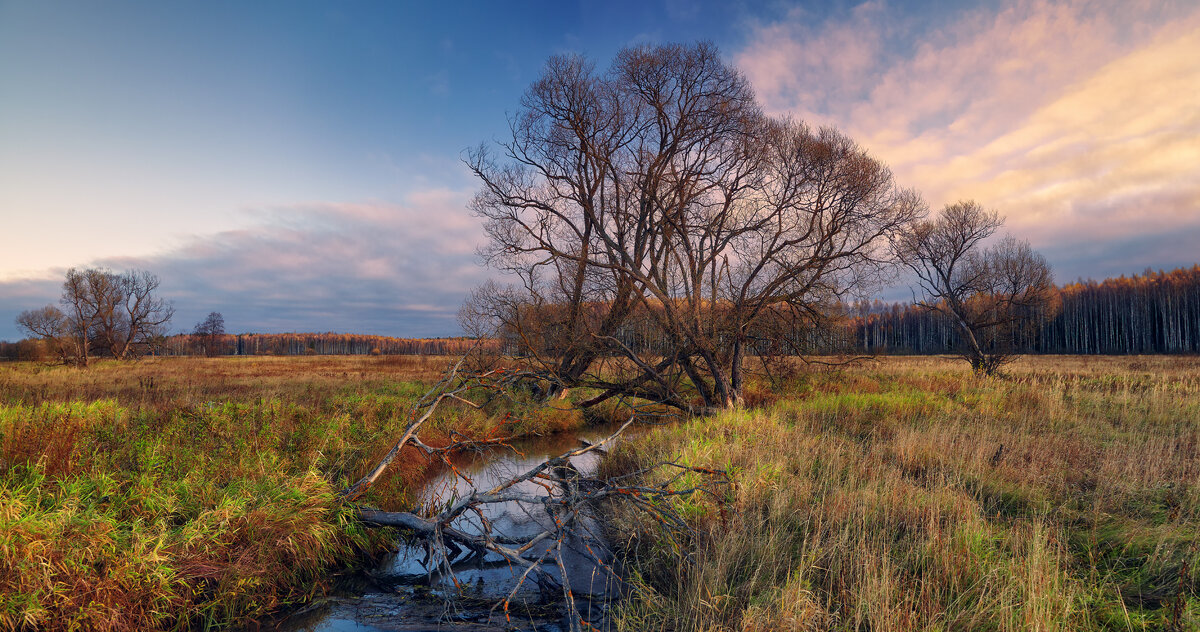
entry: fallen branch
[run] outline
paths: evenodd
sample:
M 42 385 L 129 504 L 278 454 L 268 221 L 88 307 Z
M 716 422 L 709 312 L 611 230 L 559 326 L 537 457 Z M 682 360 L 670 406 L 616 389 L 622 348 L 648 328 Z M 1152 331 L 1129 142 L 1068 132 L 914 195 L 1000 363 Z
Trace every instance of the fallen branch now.
M 711 484 L 725 482 L 724 473 L 665 461 L 619 477 L 603 478 L 581 474 L 571 460 L 591 453 L 604 454 L 639 417 L 637 408 L 623 424 L 604 439 L 568 450 L 499 481 L 489 489 L 480 489 L 450 462 L 450 456 L 467 449 L 511 448 L 510 437 L 470 438 L 453 432 L 450 445 L 431 447 L 420 440 L 420 429 L 448 398 L 479 409 L 484 406 L 471 399 L 485 393 L 489 398 L 530 380 L 532 375 L 498 368 L 477 375 L 461 375 L 462 359 L 412 407 L 411 420 L 393 447 L 367 475 L 341 492 L 342 499 L 352 501 L 360 497 L 382 474 L 405 446 L 412 446 L 428 458 L 442 459 L 470 491 L 427 516 L 415 511 L 386 511 L 358 506 L 357 517 L 366 525 L 397 528 L 425 545 L 427 556 L 424 564 L 431 580 L 435 574 L 462 588 L 455 571 L 467 559 L 481 564 L 490 553 L 519 571 L 512 591 L 495 605 L 507 614 L 509 604 L 531 578 L 541 587 L 558 587 L 574 632 L 589 626 L 579 613 L 577 592 L 572 588 L 563 549 L 573 549 L 615 580 L 615 571 L 605 559 L 601 540 L 589 531 L 590 509 L 603 501 L 629 502 L 668 529 L 682 533 L 690 531 L 684 519 L 673 512 L 669 498 L 710 490 Z M 486 517 L 485 507 L 511 504 L 535 519 L 537 526 L 532 532 L 516 536 L 500 532 Z M 663 467 L 679 470 L 663 484 L 647 485 L 641 482 Z M 702 474 L 703 484 L 678 490 L 675 485 L 688 472 Z

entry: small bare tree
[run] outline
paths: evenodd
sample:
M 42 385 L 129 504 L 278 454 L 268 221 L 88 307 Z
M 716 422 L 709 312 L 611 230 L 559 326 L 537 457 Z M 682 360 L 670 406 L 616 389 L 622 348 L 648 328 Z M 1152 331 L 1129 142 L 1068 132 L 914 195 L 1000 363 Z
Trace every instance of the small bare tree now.
M 225 334 L 223 314 L 213 311 L 205 319 L 198 323 L 192 331 L 192 335 L 205 355 L 210 356 L 218 355 L 220 338 Z
M 1044 257 L 1031 249 L 1028 243 L 1007 236 L 991 248 L 984 248 L 983 242 L 997 232 L 1004 222 L 997 212 L 985 209 L 975 201 L 961 201 L 946 206 L 938 217 L 914 223 L 896 239 L 895 250 L 900 261 L 914 273 L 923 296 L 915 305 L 944 314 L 954 323 L 962 342 L 962 355 L 977 375 L 992 375 L 1018 352 L 1025 339 L 1024 334 L 1052 314 L 1053 284 L 1050 268 Z
M 19 327 L 28 333 L 39 337 L 45 341 L 48 352 L 64 364 L 76 364 L 82 356 L 78 338 L 73 333 L 73 327 L 67 315 L 55 306 L 47 306 L 39 309 L 23 311 L 15 320 Z

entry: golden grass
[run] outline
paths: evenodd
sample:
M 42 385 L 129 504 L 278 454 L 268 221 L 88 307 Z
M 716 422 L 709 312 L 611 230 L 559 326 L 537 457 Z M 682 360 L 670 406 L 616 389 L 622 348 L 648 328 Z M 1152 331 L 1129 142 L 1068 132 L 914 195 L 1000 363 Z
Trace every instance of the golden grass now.
M 727 469 L 734 481 L 727 498 L 737 510 L 731 514 L 698 497 L 679 503 L 703 536 L 691 544 L 692 563 L 685 563 L 650 526 L 628 515 L 617 526 L 630 557 L 636 591 L 617 619 L 622 630 L 1179 630 L 1200 628 L 1200 359 L 1164 357 L 1026 357 L 1010 367 L 1007 379 L 978 380 L 963 363 L 944 358 L 891 357 L 847 368 L 800 371 L 774 403 L 662 429 L 624 447 L 606 466 L 617 470 L 645 460 L 678 456 L 688 464 Z
M 113 631 L 243 626 L 319 594 L 329 586 L 330 572 L 361 564 L 390 546 L 386 533 L 363 531 L 334 493 L 366 472 L 390 447 L 407 422 L 410 406 L 449 365 L 449 357 L 324 357 L 150 359 L 137 363 L 102 362 L 87 370 L 29 364 L 0 364 L 0 629 Z M 407 450 L 363 500 L 386 509 L 403 509 L 433 465 Z M 451 429 L 470 434 L 492 431 L 490 416 L 450 403 L 428 427 L 423 440 L 435 444 Z M 578 415 L 530 415 L 510 427 L 517 433 L 543 432 L 582 423 Z
M 663 457 L 730 471 L 733 483 L 724 497 L 734 512 L 700 496 L 678 502 L 701 536 L 680 552 L 634 515 L 622 516 L 613 525 L 629 558 L 633 597 L 620 606 L 616 624 L 623 630 L 1180 630 L 1200 627 L 1200 359 L 1192 357 L 1026 357 L 1011 365 L 1005 380 L 978 380 L 964 363 L 946 358 L 892 357 L 841 369 L 801 367 L 777 388 L 754 382 L 747 399 L 758 406 L 660 429 L 621 447 L 604 467 L 614 470 Z M 128 630 L 239 626 L 324 591 L 330 570 L 353 565 L 384 546 L 384 537 L 361 530 L 332 495 L 387 450 L 414 399 L 446 368 L 447 357 L 152 358 L 136 364 L 104 362 L 89 370 L 0 363 L 0 628 Z M 368 499 L 385 508 L 403 507 L 429 465 L 408 455 Z M 430 442 L 449 429 L 488 432 L 489 416 L 452 406 L 429 430 Z M 578 415 L 529 414 L 514 431 L 544 432 L 580 424 Z

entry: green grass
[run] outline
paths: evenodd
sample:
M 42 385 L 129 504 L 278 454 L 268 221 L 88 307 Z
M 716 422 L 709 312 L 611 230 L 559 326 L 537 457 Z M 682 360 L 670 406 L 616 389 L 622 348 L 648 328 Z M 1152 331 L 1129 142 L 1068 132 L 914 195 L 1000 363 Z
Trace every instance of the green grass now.
M 731 512 L 699 497 L 678 502 L 701 536 L 691 543 L 691 563 L 665 544 L 654 527 L 630 513 L 613 525 L 629 556 L 636 592 L 619 611 L 620 630 L 1190 630 L 1200 628 L 1200 362 L 1193 358 L 1030 358 L 1015 366 L 1006 380 L 977 380 L 956 364 L 933 358 L 892 358 L 854 368 L 807 373 L 798 388 L 757 409 L 731 412 L 657 431 L 625 447 L 605 466 L 614 472 L 653 459 L 676 457 L 690 464 L 729 470 Z
M 409 407 L 446 365 L 447 359 L 357 358 L 170 359 L 133 364 L 103 363 L 86 371 L 30 365 L 0 365 L 0 629 L 81 630 L 214 629 L 260 620 L 326 591 L 334 571 L 361 565 L 388 547 L 388 534 L 364 530 L 335 497 L 336 491 L 361 476 L 388 450 L 408 420 Z M 383 508 L 404 509 L 432 465 L 406 451 L 363 501 Z M 491 416 L 450 404 L 428 428 L 423 440 L 436 444 L 451 429 L 468 433 L 489 431 Z M 577 415 L 527 415 L 510 430 L 523 433 L 542 432 L 579 422 Z
M 635 590 L 618 608 L 617 625 L 622 630 L 1185 630 L 1200 628 L 1200 358 L 1059 358 L 1023 359 L 1004 380 L 977 380 L 961 365 L 941 358 L 895 358 L 840 370 L 799 370 L 777 391 L 755 382 L 746 398 L 757 406 L 661 428 L 623 445 L 603 467 L 612 472 L 664 458 L 729 471 L 733 482 L 720 497 L 679 498 L 677 508 L 700 534 L 679 550 L 642 516 L 620 513 L 611 524 Z M 319 358 L 154 359 L 136 364 L 102 363 L 88 370 L 0 364 L 0 628 L 71 630 L 212 629 L 262 620 L 328 589 L 332 572 L 363 563 L 386 546 L 386 534 L 362 529 L 333 495 L 388 450 L 415 399 L 446 365 L 446 358 Z M 365 500 L 383 508 L 405 508 L 431 465 L 407 453 Z M 493 416 L 450 404 L 422 437 L 433 443 L 451 429 L 471 433 L 492 431 Z M 538 434 L 584 423 L 581 415 L 545 411 L 521 416 L 511 431 Z M 617 419 L 624 413 L 614 408 L 592 416 Z

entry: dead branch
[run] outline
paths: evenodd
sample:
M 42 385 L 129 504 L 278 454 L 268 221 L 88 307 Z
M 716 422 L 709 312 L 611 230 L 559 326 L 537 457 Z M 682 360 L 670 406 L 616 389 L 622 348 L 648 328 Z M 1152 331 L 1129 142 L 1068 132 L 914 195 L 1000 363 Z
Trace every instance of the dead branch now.
M 860 362 L 877 360 L 876 354 L 860 354 L 833 361 L 829 361 L 819 360 L 802 356 L 798 356 L 801 361 L 807 365 L 813 365 L 829 367 L 842 367 L 854 365 Z
M 390 511 L 359 507 L 356 514 L 365 525 L 397 528 L 424 545 L 427 557 L 424 563 L 431 581 L 436 577 L 462 589 L 457 573 L 468 562 L 481 565 L 489 554 L 514 569 L 515 586 L 495 607 L 508 615 L 508 606 L 527 582 L 534 581 L 542 590 L 558 588 L 573 631 L 590 627 L 577 608 L 580 595 L 571 585 L 565 551 L 576 552 L 613 580 L 617 578 L 598 534 L 592 533 L 591 509 L 607 501 L 628 502 L 670 530 L 683 534 L 691 532 L 685 520 L 673 512 L 671 498 L 701 492 L 715 493 L 711 487 L 727 481 L 723 472 L 691 467 L 671 462 L 656 463 L 620 477 L 603 478 L 582 473 L 571 460 L 591 453 L 604 454 L 639 417 L 639 411 L 630 404 L 633 413 L 612 434 L 594 443 L 586 442 L 503 479 L 484 490 L 454 466 L 449 457 L 467 450 L 511 448 L 511 436 L 493 436 L 477 439 L 451 432 L 452 443 L 438 448 L 422 442 L 419 429 L 435 414 L 439 404 L 450 399 L 479 409 L 484 405 L 475 400 L 509 397 L 508 391 L 536 378 L 535 374 L 498 368 L 475 375 L 462 374 L 462 359 L 412 407 L 411 420 L 392 448 L 370 472 L 340 494 L 347 502 L 359 498 L 381 475 L 406 445 L 416 449 L 427 458 L 443 461 L 458 480 L 465 482 L 469 491 L 440 505 L 430 504 L 426 510 Z M 487 507 L 514 507 L 537 520 L 534 531 L 517 535 L 505 533 L 487 518 Z M 658 486 L 644 483 L 653 473 L 664 468 L 677 471 Z M 702 475 L 702 483 L 688 488 L 677 485 L 688 472 Z
M 455 384 L 458 373 L 467 356 L 465 355 L 457 361 L 437 384 L 414 404 L 411 415 L 413 419 L 408 425 L 398 441 L 371 471 L 354 484 L 338 493 L 344 500 L 354 500 L 361 496 L 382 474 L 404 447 L 410 443 L 423 424 L 432 416 L 441 402 L 448 398 L 455 397 L 470 388 L 472 384 L 466 381 L 460 382 L 452 388 L 451 385 Z

